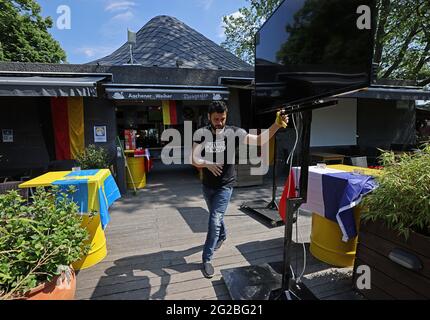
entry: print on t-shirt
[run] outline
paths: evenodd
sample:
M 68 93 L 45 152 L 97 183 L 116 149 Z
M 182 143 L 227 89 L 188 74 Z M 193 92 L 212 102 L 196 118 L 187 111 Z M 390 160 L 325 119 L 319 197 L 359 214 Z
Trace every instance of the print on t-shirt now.
M 226 149 L 226 145 L 225 140 L 217 140 L 219 141 L 211 142 L 207 142 L 205 145 L 205 152 L 208 153 L 217 153 L 224 152 Z

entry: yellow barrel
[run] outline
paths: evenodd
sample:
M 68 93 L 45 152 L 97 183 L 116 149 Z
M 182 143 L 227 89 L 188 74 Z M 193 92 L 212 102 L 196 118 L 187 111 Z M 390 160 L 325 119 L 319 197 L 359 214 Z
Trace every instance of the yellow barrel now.
M 144 157 L 127 157 L 126 159 L 130 172 L 126 169 L 127 181 L 127 187 L 130 189 L 135 189 L 133 188 L 139 189 L 144 188 L 146 184 L 146 176 L 144 162 L 145 161 Z M 130 178 L 130 174 L 131 172 L 131 176 Z M 134 183 L 134 188 L 133 186 Z
M 310 247 L 310 251 L 314 257 L 333 266 L 344 267 L 349 267 L 354 265 L 354 263 L 356 252 L 358 235 L 347 242 L 342 242 L 342 233 L 338 224 L 315 213 L 312 214 L 312 226 Z M 360 207 L 354 207 L 354 215 L 358 233 L 361 209 Z
M 86 215 L 83 216 L 82 227 L 87 229 L 89 233 L 89 238 L 86 242 L 86 244 L 90 244 L 91 246 L 89 253 L 78 261 L 72 264 L 73 268 L 76 270 L 85 269 L 90 267 L 96 264 L 105 258 L 107 254 L 107 251 L 105 234 L 102 228 L 100 220 L 100 215 L 96 214 L 95 216 L 90 217 Z

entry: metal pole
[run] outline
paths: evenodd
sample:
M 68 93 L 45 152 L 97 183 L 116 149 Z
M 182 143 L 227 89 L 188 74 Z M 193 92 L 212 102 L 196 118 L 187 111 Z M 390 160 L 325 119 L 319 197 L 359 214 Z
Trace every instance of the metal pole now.
M 272 178 L 272 198 L 270 202 L 266 207 L 267 209 L 278 210 L 278 205 L 276 202 L 276 192 L 277 188 L 276 179 L 276 175 L 277 155 L 277 142 L 276 136 L 276 132 L 274 136 L 273 135 L 274 143 L 273 162 L 273 166 L 272 171 L 273 169 Z
M 130 62 L 133 66 L 134 63 L 133 58 L 132 48 L 132 44 L 131 43 L 129 44 L 130 48 Z
M 277 207 L 276 202 L 276 191 L 277 187 L 276 180 L 276 174 L 277 156 L 277 134 L 275 134 L 273 138 L 274 138 L 274 145 L 273 162 L 273 172 L 272 191 L 272 201 L 273 201 L 275 206 Z
M 290 285 L 289 287 L 291 276 L 290 270 L 291 260 L 291 254 L 292 232 L 293 216 L 296 204 L 301 199 L 287 199 L 287 212 L 285 226 L 284 231 L 285 229 L 284 242 L 284 262 L 282 280 L 282 290 L 281 294 L 283 294 L 290 289 Z
M 310 133 L 311 129 L 312 114 L 311 110 L 306 109 L 302 114 L 303 119 L 302 124 L 301 137 L 302 135 L 300 154 L 301 152 L 300 162 L 301 166 L 300 181 L 299 196 L 300 197 L 286 200 L 286 204 L 287 209 L 284 238 L 284 261 L 281 292 L 281 298 L 285 294 L 287 299 L 291 299 L 290 285 L 291 279 L 290 267 L 291 263 L 291 259 L 292 229 L 294 214 L 307 199 L 307 195 L 309 164 Z M 290 171 L 287 175 L 291 175 Z

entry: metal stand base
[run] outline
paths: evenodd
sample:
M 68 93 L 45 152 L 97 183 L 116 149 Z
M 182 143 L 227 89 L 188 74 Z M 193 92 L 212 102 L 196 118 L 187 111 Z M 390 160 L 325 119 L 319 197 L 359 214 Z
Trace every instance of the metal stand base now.
M 241 204 L 240 209 L 260 216 L 268 222 L 271 226 L 275 227 L 280 226 L 284 224 L 284 222 L 280 216 L 278 210 L 278 206 L 273 201 L 269 202 L 265 200 L 256 200 L 254 201 L 245 202 Z
M 314 294 L 307 288 L 305 284 L 301 282 L 297 282 L 294 280 L 290 280 L 290 285 L 288 290 L 284 291 L 282 288 L 272 291 L 269 299 L 272 300 L 318 300 Z
M 293 280 L 290 280 L 290 288 L 286 292 L 282 288 L 282 275 L 274 269 L 282 270 L 282 262 L 278 262 L 270 264 L 266 263 L 256 266 L 248 266 L 221 270 L 221 273 L 230 295 L 233 300 L 317 300 L 314 294 L 302 283 L 297 283 Z
M 271 266 L 266 263 L 258 266 L 249 266 L 227 269 L 221 270 L 222 277 L 228 289 L 230 295 L 233 300 L 269 300 L 271 292 L 281 286 L 282 276 L 274 270 Z

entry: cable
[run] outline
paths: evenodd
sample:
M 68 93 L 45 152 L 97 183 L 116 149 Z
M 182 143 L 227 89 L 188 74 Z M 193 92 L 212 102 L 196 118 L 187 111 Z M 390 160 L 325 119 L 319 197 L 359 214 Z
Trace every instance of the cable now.
M 297 147 L 299 134 L 296 121 L 296 117 L 299 117 L 301 121 L 303 119 L 302 112 L 297 115 L 292 113 L 292 120 L 296 136 L 295 142 L 293 147 L 287 159 L 287 163 L 289 163 L 289 174 L 291 174 L 292 166 L 294 158 L 294 154 Z M 301 273 L 298 277 L 296 281 L 300 282 L 301 278 L 304 274 L 306 267 L 307 262 L 306 259 L 306 255 L 307 255 L 305 243 L 301 241 L 303 240 L 300 233 L 300 238 L 303 248 L 303 269 Z M 299 231 L 298 229 L 300 212 L 301 211 L 297 210 L 296 225 L 296 243 L 299 243 L 298 239 L 299 237 Z M 291 184 L 289 179 L 287 187 L 287 196 L 290 191 Z M 295 175 L 295 185 L 298 186 L 298 175 Z M 298 266 L 297 251 L 296 254 L 296 271 L 298 270 Z M 293 274 L 293 279 L 296 279 L 291 265 L 290 264 L 290 268 Z M 294 109 L 294 106 L 291 108 Z
M 300 209 L 298 209 L 297 212 L 297 216 L 296 221 L 297 219 L 296 226 L 296 242 L 298 242 L 298 238 L 300 233 L 300 243 L 302 243 L 303 249 L 303 268 L 301 273 L 298 277 L 296 281 L 299 282 L 301 281 L 301 278 L 304 274 L 306 269 L 307 261 L 307 254 L 306 247 L 304 241 L 302 241 L 302 237 L 299 230 L 298 226 L 298 222 L 300 214 Z M 300 119 L 303 120 L 303 116 L 302 113 L 299 113 Z

